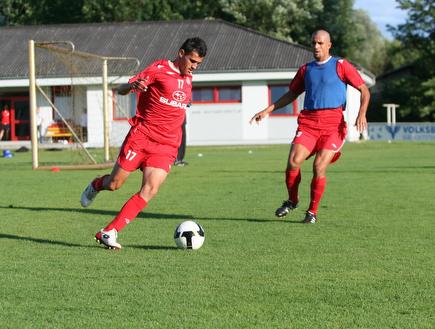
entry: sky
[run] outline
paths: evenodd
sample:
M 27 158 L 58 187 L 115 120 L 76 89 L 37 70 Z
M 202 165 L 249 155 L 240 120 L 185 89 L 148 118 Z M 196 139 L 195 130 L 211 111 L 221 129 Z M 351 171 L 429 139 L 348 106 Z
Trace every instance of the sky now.
M 397 8 L 397 4 L 395 0 L 355 0 L 354 9 L 364 9 L 368 14 L 373 22 L 377 25 L 383 36 L 389 39 L 393 39 L 392 35 L 387 30 L 386 25 L 389 24 L 393 26 L 404 23 L 406 20 L 407 15 L 406 11 Z

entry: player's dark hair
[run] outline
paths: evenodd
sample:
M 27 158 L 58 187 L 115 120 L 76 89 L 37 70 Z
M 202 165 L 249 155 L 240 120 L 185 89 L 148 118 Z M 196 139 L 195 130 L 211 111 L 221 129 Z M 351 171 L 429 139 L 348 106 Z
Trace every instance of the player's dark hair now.
M 182 45 L 180 49 L 183 49 L 186 54 L 188 54 L 194 51 L 196 51 L 200 57 L 205 57 L 207 52 L 207 47 L 205 41 L 198 37 L 194 37 L 186 40 L 185 41 Z

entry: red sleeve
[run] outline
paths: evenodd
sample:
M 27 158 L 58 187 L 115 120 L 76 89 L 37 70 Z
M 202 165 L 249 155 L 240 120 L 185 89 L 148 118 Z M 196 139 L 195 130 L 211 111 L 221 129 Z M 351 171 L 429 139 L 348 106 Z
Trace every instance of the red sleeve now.
M 337 73 L 341 80 L 357 89 L 362 85 L 364 84 L 364 81 L 354 66 L 346 60 L 342 59 L 340 59 L 337 63 Z
M 158 70 L 158 62 L 155 62 L 136 75 L 129 79 L 128 83 L 132 83 L 140 79 L 146 80 L 146 84 L 147 86 L 153 83 L 155 79 L 155 76 Z
M 304 78 L 306 70 L 306 64 L 299 68 L 294 78 L 291 82 L 289 86 L 290 90 L 294 93 L 298 95 L 304 92 L 305 91 Z

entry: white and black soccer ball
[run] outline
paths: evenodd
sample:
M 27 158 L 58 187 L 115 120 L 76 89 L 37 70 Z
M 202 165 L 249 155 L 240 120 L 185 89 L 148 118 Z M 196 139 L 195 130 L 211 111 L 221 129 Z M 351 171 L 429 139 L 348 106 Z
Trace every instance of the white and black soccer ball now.
M 193 221 L 185 221 L 178 225 L 175 230 L 174 237 L 176 244 L 179 248 L 186 249 L 191 249 L 196 250 L 200 248 L 203 244 L 205 239 L 205 235 L 204 230 L 199 224 Z

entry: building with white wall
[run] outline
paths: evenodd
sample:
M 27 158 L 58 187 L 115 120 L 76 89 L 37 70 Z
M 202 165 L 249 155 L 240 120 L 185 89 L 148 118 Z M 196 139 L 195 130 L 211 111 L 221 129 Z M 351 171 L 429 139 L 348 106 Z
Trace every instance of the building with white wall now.
M 15 139 L 28 139 L 29 116 L 25 101 L 28 96 L 28 66 L 27 45 L 30 38 L 36 42 L 68 40 L 72 42 L 77 50 L 102 56 L 135 57 L 141 63 L 138 72 L 157 59 L 174 57 L 183 41 L 188 37 L 199 36 L 207 42 L 208 54 L 200 68 L 193 75 L 193 103 L 187 114 L 187 145 L 220 145 L 290 143 L 296 129 L 296 119 L 303 103 L 303 94 L 296 102 L 270 116 L 259 124 L 249 125 L 249 120 L 253 115 L 283 94 L 300 66 L 313 59 L 311 50 L 302 46 L 273 38 L 255 31 L 219 20 L 194 20 L 188 21 L 95 24 L 72 24 L 44 26 L 0 27 L 0 43 L 2 47 L 0 54 L 0 104 L 10 104 L 15 110 Z M 86 145 L 93 147 L 102 147 L 104 142 L 103 127 L 103 95 L 100 70 L 96 65 L 95 72 L 89 72 L 86 79 L 72 79 L 70 75 L 58 69 L 46 70 L 45 75 L 38 77 L 38 83 L 43 87 L 51 101 L 62 109 L 74 125 L 86 130 Z M 134 96 L 119 96 L 112 91 L 118 84 L 126 82 L 133 73 L 122 75 L 109 73 L 109 119 L 110 145 L 119 146 L 129 128 L 127 120 L 134 113 L 135 101 Z M 349 86 L 347 107 L 345 117 L 349 127 L 348 140 L 357 140 L 359 135 L 353 127 L 359 106 L 359 92 Z M 47 125 L 58 117 L 47 100 L 39 98 L 40 109 Z M 370 87 L 376 83 L 371 73 L 359 68 L 364 81 Z M 68 97 L 74 100 L 74 106 L 67 105 Z

